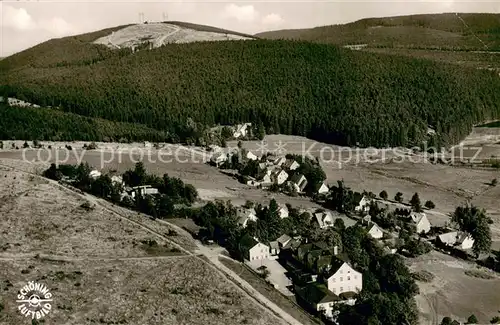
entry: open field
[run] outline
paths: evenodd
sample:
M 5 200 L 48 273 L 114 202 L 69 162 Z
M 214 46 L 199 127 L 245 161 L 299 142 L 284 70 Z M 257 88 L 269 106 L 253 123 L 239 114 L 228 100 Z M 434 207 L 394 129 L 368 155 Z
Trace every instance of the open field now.
M 2 261 L 0 271 L 3 311 L 0 315 L 0 325 L 16 325 L 27 324 L 27 320 L 18 313 L 15 301 L 18 290 L 29 280 L 37 280 L 44 284 L 51 290 L 54 300 L 51 313 L 45 317 L 47 323 L 72 325 L 93 324 L 129 324 L 133 325 L 172 324 L 257 324 L 262 325 L 275 324 L 277 321 L 248 299 L 243 297 L 230 283 L 208 268 L 206 264 L 195 258 L 190 257 L 183 259 L 167 259 L 87 262 L 83 261 L 58 263 L 31 259 L 20 261 Z M 30 269 L 29 274 L 20 273 L 24 269 Z M 7 287 L 7 282 L 13 286 Z
M 420 317 L 422 325 L 434 325 L 439 323 L 443 317 L 448 316 L 463 322 L 472 314 L 476 315 L 480 324 L 487 324 L 493 316 L 498 316 L 500 296 L 500 277 L 493 272 L 486 269 L 479 270 L 475 265 L 461 261 L 444 254 L 434 251 L 409 261 L 409 266 L 412 271 L 420 271 L 424 270 L 433 274 L 435 278 L 430 282 L 418 282 L 420 293 L 416 298 L 421 313 Z M 484 275 L 485 279 L 465 274 L 471 274 L 480 273 Z
M 252 38 L 234 34 L 206 31 L 202 31 L 178 26 L 174 24 L 164 23 L 150 23 L 144 24 L 131 25 L 113 32 L 109 35 L 99 38 L 93 42 L 97 44 L 102 44 L 112 48 L 131 48 L 147 42 L 151 42 L 153 47 L 156 48 L 169 43 L 185 43 L 205 41 L 220 41 L 231 40 L 252 39 Z
M 20 325 L 26 322 L 17 310 L 16 293 L 26 282 L 33 280 L 47 284 L 54 296 L 53 310 L 46 319 L 59 324 L 208 324 L 233 323 L 256 324 L 280 324 L 281 321 L 251 300 L 243 291 L 239 290 L 209 263 L 190 253 L 177 243 L 195 244 L 182 231 L 165 223 L 151 220 L 142 215 L 117 207 L 88 195 L 80 195 L 48 180 L 6 167 L 11 163 L 22 170 L 30 171 L 38 166 L 2 158 L 0 162 L 0 189 L 3 196 L 0 200 L 0 215 L 2 226 L 0 261 L 0 287 L 3 293 L 0 300 L 3 311 L 0 315 L 0 324 Z M 84 201 L 97 206 L 89 211 L 79 208 Z M 156 241 L 156 245 L 143 244 L 142 241 Z M 170 234 L 171 229 L 177 229 L 178 233 Z
M 0 168 L 0 221 L 3 225 L 0 243 L 3 256 L 9 255 L 14 257 L 26 254 L 47 254 L 61 256 L 96 258 L 106 256 L 112 256 L 118 258 L 151 255 L 179 255 L 168 243 L 135 226 L 118 219 L 98 206 L 89 212 L 80 206 L 87 201 L 70 192 L 58 190 L 53 185 L 23 173 L 8 171 Z M 158 245 L 154 249 L 143 243 L 154 239 Z

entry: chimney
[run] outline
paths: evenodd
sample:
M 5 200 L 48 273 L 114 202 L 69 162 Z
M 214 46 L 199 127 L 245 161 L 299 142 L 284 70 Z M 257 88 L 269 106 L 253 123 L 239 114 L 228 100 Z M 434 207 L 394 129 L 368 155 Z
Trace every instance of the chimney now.
M 338 255 L 338 247 L 336 244 L 334 247 L 334 256 Z

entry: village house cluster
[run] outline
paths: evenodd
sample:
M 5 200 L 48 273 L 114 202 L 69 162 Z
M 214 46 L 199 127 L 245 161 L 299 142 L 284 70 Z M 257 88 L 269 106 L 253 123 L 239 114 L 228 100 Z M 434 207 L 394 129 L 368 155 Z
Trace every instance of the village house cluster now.
M 293 289 L 298 300 L 314 312 L 318 312 L 328 318 L 334 318 L 334 305 L 341 303 L 353 305 L 356 301 L 355 297 L 362 289 L 363 275 L 352 266 L 344 255 L 340 253 L 337 246 L 329 247 L 325 242 L 313 242 L 308 238 L 283 234 L 278 238 L 266 244 L 247 234 L 241 240 L 239 244 L 243 249 L 243 254 L 246 261 L 250 266 L 255 267 L 269 261 L 276 260 L 285 267 L 287 275 L 291 281 Z M 319 230 L 334 227 L 336 218 L 342 218 L 348 227 L 357 223 L 353 220 L 347 219 L 339 213 L 321 209 L 303 210 L 299 211 L 300 215 L 309 216 L 303 223 L 316 225 Z M 238 222 L 244 229 L 250 221 L 257 221 L 256 211 L 252 208 L 239 207 L 238 211 Z M 361 222 L 373 238 L 382 240 L 383 230 L 371 222 Z M 367 211 L 371 200 L 363 196 L 356 207 L 357 212 Z M 287 205 L 279 205 L 278 214 L 281 219 L 289 218 L 289 211 Z M 396 250 L 387 250 L 386 253 L 394 253 Z
M 228 162 L 230 162 L 233 156 L 243 154 L 242 159 L 246 161 L 253 161 L 258 162 L 258 170 L 260 176 L 256 177 L 251 176 L 247 176 L 246 184 L 250 186 L 266 189 L 273 185 L 282 186 L 286 186 L 293 189 L 296 193 L 304 193 L 305 188 L 309 184 L 309 180 L 302 174 L 298 172 L 301 165 L 294 159 L 283 156 L 277 156 L 269 154 L 262 157 L 259 157 L 250 151 L 245 150 L 226 152 L 219 147 L 213 146 L 210 160 L 213 165 L 219 167 Z M 325 183 L 317 184 L 316 194 L 323 194 L 328 193 L 329 189 Z

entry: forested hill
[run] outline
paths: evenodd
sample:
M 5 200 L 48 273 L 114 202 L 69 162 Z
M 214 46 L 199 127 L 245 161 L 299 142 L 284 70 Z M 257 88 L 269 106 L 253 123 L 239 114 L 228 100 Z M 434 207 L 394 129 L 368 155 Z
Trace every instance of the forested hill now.
M 143 50 L 135 53 L 107 50 L 97 45 L 90 45 L 77 37 L 61 41 L 66 47 L 53 47 L 41 45 L 0 61 L 0 92 L 37 104 L 58 107 L 67 112 L 114 121 L 139 123 L 166 132 L 174 139 L 195 138 L 201 136 L 200 125 L 233 124 L 240 122 L 251 122 L 265 126 L 267 132 L 302 135 L 327 142 L 347 145 L 374 146 L 419 144 L 427 138 L 427 126 L 436 129 L 440 143 L 455 143 L 467 135 L 474 123 L 500 117 L 500 79 L 496 73 L 421 60 L 351 51 L 328 45 L 300 42 L 263 40 L 174 44 L 151 50 Z M 189 118 L 199 123 L 197 127 L 187 122 Z
M 289 39 L 313 41 L 340 45 L 365 44 L 370 47 L 413 48 L 432 48 L 470 50 L 483 50 L 487 49 L 500 51 L 500 14 L 472 13 L 446 13 L 444 14 L 427 14 L 391 17 L 362 19 L 351 23 L 304 29 L 270 31 L 256 34 L 256 36 L 269 39 Z
M 280 30 L 261 33 L 256 36 L 268 39 L 291 39 L 346 46 L 359 45 L 357 49 L 372 52 L 393 55 L 401 55 L 416 58 L 423 58 L 441 62 L 445 62 L 484 69 L 494 69 L 500 73 L 500 14 L 472 13 L 447 13 L 445 14 L 431 14 L 362 19 L 348 24 L 324 26 L 314 28 L 290 30 Z

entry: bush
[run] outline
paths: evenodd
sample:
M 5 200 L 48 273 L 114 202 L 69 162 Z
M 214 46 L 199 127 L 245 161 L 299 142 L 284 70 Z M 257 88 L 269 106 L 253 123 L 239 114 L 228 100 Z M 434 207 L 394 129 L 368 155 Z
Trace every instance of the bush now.
M 433 209 L 435 208 L 435 204 L 431 201 L 429 200 L 425 202 L 425 207 L 429 209 Z
M 94 150 L 98 148 L 95 142 L 91 142 L 90 144 L 85 147 L 89 150 Z
M 477 318 L 473 313 L 472 316 L 471 314 L 467 320 L 467 324 L 477 324 L 478 322 Z
M 398 191 L 394 198 L 395 201 L 401 203 L 403 202 L 403 193 L 399 192 Z
M 94 206 L 91 205 L 88 201 L 83 203 L 79 206 L 83 209 L 87 211 L 90 211 L 94 209 Z
M 431 282 L 435 277 L 433 274 L 425 270 L 421 270 L 423 271 L 416 272 L 412 274 L 412 276 L 415 280 L 423 282 Z
M 496 316 L 492 318 L 490 322 L 492 324 L 500 324 L 500 316 Z
M 387 200 L 388 198 L 388 193 L 384 190 L 382 191 L 381 191 L 379 195 L 381 199 L 382 198 L 383 200 Z

